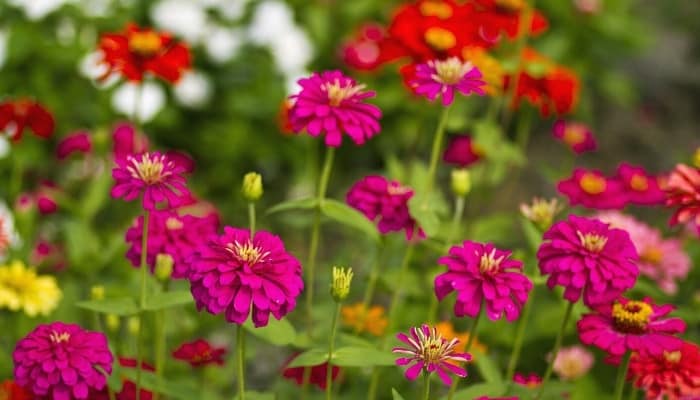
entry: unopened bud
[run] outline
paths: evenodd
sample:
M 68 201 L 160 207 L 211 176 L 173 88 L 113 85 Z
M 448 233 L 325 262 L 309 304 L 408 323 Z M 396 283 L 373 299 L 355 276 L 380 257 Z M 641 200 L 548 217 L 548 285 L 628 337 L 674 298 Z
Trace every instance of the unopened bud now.
M 333 267 L 332 272 L 331 294 L 333 298 L 336 302 L 340 302 L 344 300 L 348 295 L 350 291 L 350 287 L 352 279 L 354 274 L 351 268 L 337 267 Z
M 105 291 L 104 287 L 100 285 L 96 285 L 91 288 L 90 295 L 91 300 L 103 300 L 105 296 Z
M 469 171 L 466 169 L 453 169 L 451 175 L 451 188 L 454 194 L 459 197 L 464 197 L 470 192 L 471 188 L 471 179 Z
M 156 278 L 161 281 L 166 281 L 170 279 L 173 269 L 173 265 L 174 261 L 171 255 L 162 253 L 158 253 L 156 257 L 155 274 Z
M 563 208 L 563 207 L 555 197 L 549 200 L 545 200 L 540 198 L 535 198 L 531 205 L 525 204 L 520 204 L 520 210 L 523 216 L 532 222 L 543 232 L 549 229 L 553 222 L 554 218 Z
M 242 190 L 245 199 L 251 202 L 255 202 L 261 198 L 263 194 L 263 189 L 262 178 L 260 174 L 253 172 L 249 172 L 244 176 Z
M 140 330 L 140 320 L 138 316 L 133 316 L 128 318 L 127 322 L 127 326 L 128 332 L 132 335 L 138 335 Z
M 109 330 L 112 331 L 117 331 L 120 327 L 120 318 L 118 315 L 112 314 L 107 314 L 105 318 L 106 325 Z

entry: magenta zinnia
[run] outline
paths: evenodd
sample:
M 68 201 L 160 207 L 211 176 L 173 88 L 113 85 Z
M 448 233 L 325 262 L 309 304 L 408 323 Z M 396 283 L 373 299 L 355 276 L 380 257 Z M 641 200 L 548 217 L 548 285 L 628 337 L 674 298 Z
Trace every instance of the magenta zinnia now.
M 627 232 L 620 229 L 611 228 L 601 221 L 574 215 L 570 215 L 568 219 L 555 224 L 543 235 L 544 241 L 537 253 L 540 271 L 544 275 L 550 275 L 546 285 L 551 289 L 558 285 L 565 288 L 564 298 L 573 303 L 583 297 L 584 304 L 591 306 L 612 301 L 625 291 L 633 286 L 636 281 L 639 271 L 635 263 L 638 257 L 634 246 Z
M 92 399 L 94 395 L 107 385 L 106 377 L 95 367 L 98 367 L 108 374 L 112 371 L 113 357 L 109 349 L 106 336 L 102 333 L 87 331 L 77 325 L 56 322 L 44 325 L 40 325 L 18 342 L 13 354 L 15 382 L 41 398 L 57 400 L 83 400 Z
M 469 62 L 465 62 L 456 57 L 452 57 L 445 60 L 432 60 L 416 66 L 415 75 L 413 79 L 409 81 L 410 86 L 414 89 L 415 93 L 425 97 L 432 101 L 441 96 L 443 105 L 448 106 L 453 102 L 455 93 L 457 91 L 465 96 L 475 93 L 482 96 L 486 94 L 485 90 L 486 82 L 482 80 L 482 75 L 478 68 Z
M 430 327 L 424 324 L 420 327 L 414 327 L 410 329 L 410 336 L 403 333 L 396 334 L 399 340 L 405 343 L 409 347 L 395 347 L 392 351 L 406 356 L 396 360 L 396 365 L 403 366 L 413 363 L 405 372 L 406 379 L 415 380 L 423 370 L 429 373 L 437 372 L 443 383 L 448 386 L 453 382 L 448 372 L 450 372 L 460 377 L 467 377 L 467 371 L 454 363 L 467 362 L 471 360 L 471 355 L 467 353 L 457 353 L 455 349 L 459 341 L 455 338 L 448 340 L 442 337 L 435 327 Z
M 375 97 L 375 91 L 365 91 L 365 86 L 346 76 L 340 71 L 335 70 L 312 74 L 309 78 L 301 78 L 298 82 L 302 90 L 297 94 L 290 97 L 294 103 L 289 112 L 289 118 L 293 131 L 297 133 L 305 129 L 310 135 L 315 137 L 325 133 L 325 145 L 333 147 L 341 146 L 343 132 L 347 135 L 359 146 L 380 131 L 379 120 L 381 116 L 381 111 L 377 106 L 363 102 L 368 98 Z
M 665 205 L 678 207 L 670 221 L 671 225 L 682 223 L 692 222 L 699 226 L 698 230 L 700 233 L 700 169 L 685 165 L 679 163 L 669 177 L 665 187 L 668 196 Z
M 185 184 L 185 179 L 182 174 L 187 170 L 184 166 L 164 154 L 157 152 L 148 152 L 140 154 L 129 155 L 122 159 L 116 158 L 117 166 L 112 171 L 115 184 L 111 192 L 113 198 L 122 198 L 127 201 L 131 201 L 143 195 L 142 205 L 145 210 L 154 211 L 159 203 L 166 202 L 169 209 L 182 205 L 190 197 L 190 193 Z
M 505 316 L 508 321 L 514 321 L 519 317 L 522 307 L 527 300 L 529 291 L 533 288 L 532 282 L 522 273 L 523 262 L 516 260 L 510 259 L 511 252 L 498 249 L 491 244 L 483 244 L 469 241 L 465 241 L 461 246 L 454 246 L 450 248 L 449 255 L 440 258 L 439 263 L 447 266 L 448 271 L 437 276 L 435 280 L 435 293 L 438 299 L 442 300 L 446 295 L 453 291 L 457 292 L 454 312 L 457 317 L 468 316 L 473 318 L 477 316 L 483 306 L 485 306 L 487 316 L 492 320 L 497 320 Z
M 557 183 L 557 190 L 568 198 L 571 205 L 581 205 L 587 208 L 598 209 L 622 209 L 627 203 L 627 198 L 621 182 L 617 179 L 607 177 L 597 170 L 587 170 L 580 168 L 576 168 L 573 172 L 572 176 Z
M 304 285 L 301 276 L 301 266 L 298 260 L 286 251 L 280 238 L 266 231 L 257 231 L 252 239 L 249 231 L 226 226 L 223 235 L 211 238 L 207 243 L 200 245 L 191 257 L 189 278 L 191 285 L 191 291 L 199 310 L 205 309 L 212 314 L 224 313 L 227 321 L 242 325 L 250 314 L 256 327 L 266 326 L 271 312 L 275 318 L 280 319 L 296 307 L 296 297 L 301 293 Z

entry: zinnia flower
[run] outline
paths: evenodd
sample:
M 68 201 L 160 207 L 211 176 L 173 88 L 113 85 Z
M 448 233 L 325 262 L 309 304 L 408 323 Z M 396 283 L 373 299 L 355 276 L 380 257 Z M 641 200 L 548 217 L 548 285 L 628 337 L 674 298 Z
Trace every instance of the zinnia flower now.
M 612 301 L 625 291 L 633 286 L 636 281 L 639 271 L 635 263 L 638 257 L 637 253 L 628 233 L 620 229 L 611 228 L 604 222 L 574 215 L 570 215 L 568 219 L 554 224 L 543 236 L 545 241 L 540 247 L 537 253 L 541 273 L 548 276 L 547 285 L 551 290 L 556 284 L 565 288 L 564 298 L 573 303 L 583 297 L 584 304 L 590 307 L 595 305 Z
M 680 349 L 673 351 L 666 351 L 659 355 L 654 356 L 646 354 L 633 354 L 629 365 L 628 376 L 637 388 L 641 388 L 646 391 L 646 398 L 650 400 L 655 399 L 680 400 L 700 398 L 700 351 L 697 345 L 684 341 Z
M 461 246 L 457 245 L 450 248 L 449 255 L 440 258 L 437 262 L 448 267 L 448 271 L 435 277 L 435 294 L 440 301 L 452 291 L 456 291 L 457 295 L 454 310 L 455 316 L 459 317 L 468 316 L 475 318 L 485 305 L 487 317 L 495 321 L 505 316 L 507 320 L 512 322 L 518 318 L 523 305 L 527 300 L 529 291 L 533 288 L 532 282 L 522 273 L 523 262 L 510 259 L 511 252 L 498 249 L 491 244 L 483 244 L 469 241 L 465 241 Z
M 576 345 L 569 347 L 561 348 L 558 353 L 553 365 L 553 370 L 561 378 L 565 380 L 573 380 L 583 376 L 590 370 L 594 362 L 594 358 L 593 354 L 580 345 Z
M 78 131 L 67 136 L 59 141 L 56 150 L 56 155 L 59 160 L 64 160 L 74 153 L 80 153 L 87 154 L 91 152 L 92 148 L 92 143 L 90 135 L 87 131 Z
M 108 374 L 112 371 L 113 357 L 109 349 L 106 336 L 102 333 L 83 330 L 79 325 L 55 322 L 40 325 L 18 342 L 13 353 L 15 383 L 26 388 L 38 396 L 42 396 L 56 400 L 83 400 L 92 399 L 94 394 L 102 390 L 107 384 L 107 379 L 96 367 Z
M 4 308 L 13 311 L 23 311 L 27 316 L 34 317 L 38 315 L 47 316 L 57 307 L 62 295 L 53 276 L 45 275 L 37 275 L 33 268 L 28 268 L 20 261 L 13 261 L 12 264 L 0 266 L 0 311 Z
M 552 133 L 555 138 L 560 140 L 568 146 L 571 150 L 577 154 L 581 154 L 585 152 L 597 150 L 597 143 L 595 138 L 588 127 L 582 123 L 558 120 L 554 124 Z
M 4 261 L 9 249 L 13 247 L 19 243 L 19 237 L 15 230 L 13 215 L 5 204 L 0 200 L 0 262 Z
M 332 147 L 339 147 L 342 141 L 342 133 L 347 134 L 357 145 L 361 145 L 368 139 L 380 132 L 379 120 L 381 116 L 381 111 L 377 106 L 365 103 L 364 100 L 375 96 L 375 91 L 364 91 L 365 86 L 336 70 L 312 74 L 309 78 L 301 78 L 298 82 L 302 90 L 297 94 L 290 97 L 294 102 L 289 114 L 290 122 L 294 131 L 298 133 L 304 129 L 312 136 L 316 137 L 325 132 L 325 145 Z
M 443 106 L 448 106 L 454 101 L 455 90 L 465 96 L 475 93 L 481 95 L 486 95 L 485 89 L 486 83 L 483 81 L 481 72 L 471 63 L 462 61 L 457 57 L 452 57 L 446 60 L 431 60 L 426 63 L 416 65 L 415 76 L 409 83 L 415 93 L 423 96 L 432 101 L 441 95 Z
M 481 160 L 484 155 L 483 149 L 478 146 L 470 135 L 452 135 L 449 139 L 445 150 L 443 154 L 443 161 L 446 163 L 464 168 Z
M 520 373 L 515 373 L 513 377 L 513 382 L 519 385 L 524 386 L 528 388 L 534 388 L 539 387 L 542 383 L 542 378 L 535 373 L 531 373 L 527 375 Z
M 375 175 L 369 175 L 356 182 L 350 189 L 346 196 L 346 203 L 364 214 L 368 219 L 378 222 L 378 229 L 383 234 L 404 230 L 408 241 L 416 237 L 423 238 L 425 235 L 411 215 L 408 206 L 408 201 L 413 197 L 414 192 L 411 188 L 402 185 L 397 181 L 391 181 L 381 176 Z
M 149 144 L 146 136 L 136 131 L 132 125 L 128 123 L 118 123 L 114 128 L 112 133 L 113 145 L 112 153 L 115 160 L 124 159 L 128 156 L 135 154 L 140 154 L 148 151 Z
M 471 355 L 467 353 L 457 353 L 455 349 L 459 340 L 455 338 L 448 340 L 442 337 L 435 328 L 424 324 L 420 327 L 413 327 L 410 331 L 410 337 L 403 333 L 397 334 L 397 338 L 409 347 L 394 347 L 392 352 L 405 355 L 407 357 L 397 358 L 396 365 L 403 366 L 413 363 L 405 372 L 406 379 L 415 380 L 424 370 L 428 373 L 436 372 L 446 386 L 451 385 L 452 380 L 448 373 L 452 373 L 460 377 L 467 377 L 467 371 L 449 361 L 466 362 L 471 361 Z
M 628 200 L 631 204 L 646 205 L 652 205 L 663 204 L 666 198 L 665 193 L 661 190 L 658 177 L 652 176 L 642 167 L 635 166 L 625 163 L 621 163 L 617 169 L 617 175 L 622 183 Z
M 557 190 L 568 198 L 571 205 L 581 205 L 588 208 L 599 209 L 622 209 L 627 203 L 627 198 L 623 189 L 621 182 L 617 179 L 605 177 L 600 171 L 594 170 L 585 170 L 577 167 L 570 178 L 560 181 L 557 185 Z
M 0 400 L 33 400 L 34 396 L 22 387 L 18 385 L 12 380 L 6 380 L 0 384 Z
M 147 73 L 151 73 L 156 76 L 171 83 L 177 82 L 185 71 L 191 67 L 191 55 L 187 46 L 174 40 L 170 34 L 154 31 L 148 28 L 141 28 L 131 22 L 125 26 L 124 32 L 103 34 L 98 45 L 103 57 L 102 61 L 108 68 L 102 79 L 116 72 L 121 74 L 130 81 L 141 82 Z
M 311 367 L 309 383 L 316 386 L 322 390 L 326 390 L 328 362 L 323 362 L 325 363 Z M 299 385 L 303 384 L 304 373 L 305 367 L 283 367 L 283 376 L 288 379 L 295 381 Z M 334 365 L 332 366 L 331 377 L 332 381 L 336 380 L 340 372 L 340 368 Z M 285 366 L 292 362 L 300 353 L 292 356 L 285 364 Z
M 116 159 L 117 167 L 112 170 L 112 175 L 116 183 L 111 191 L 112 198 L 122 198 L 127 201 L 131 201 L 143 195 L 142 204 L 144 209 L 148 211 L 155 211 L 158 203 L 167 202 L 168 208 L 174 208 L 183 204 L 191 195 L 185 184 L 185 179 L 182 175 L 185 171 L 184 167 L 167 156 L 158 152 L 152 152 L 126 156 L 124 159 Z
M 223 235 L 211 238 L 207 243 L 201 244 L 191 257 L 189 278 L 191 285 L 191 291 L 199 310 L 204 308 L 211 314 L 225 314 L 227 321 L 242 325 L 251 313 L 254 326 L 259 327 L 267 325 L 270 313 L 276 318 L 280 319 L 295 308 L 297 297 L 305 286 L 301 277 L 301 266 L 298 260 L 286 251 L 280 238 L 266 231 L 257 231 L 252 239 L 249 231 L 226 226 Z
M 152 274 L 156 264 L 156 259 L 159 254 L 166 254 L 172 257 L 173 263 L 173 269 L 172 278 L 177 279 L 187 278 L 190 264 L 188 259 L 197 246 L 207 240 L 211 235 L 215 234 L 218 228 L 218 217 L 214 214 L 210 214 L 203 217 L 198 217 L 190 215 L 181 215 L 173 211 L 155 211 L 150 214 L 148 230 L 148 248 L 146 260 Z M 125 237 L 126 242 L 130 244 L 126 256 L 136 268 L 140 266 L 142 250 L 143 216 L 139 216 L 127 231 Z
M 40 269 L 47 268 L 55 271 L 59 271 L 65 268 L 66 264 L 66 260 L 63 248 L 60 244 L 51 242 L 40 238 L 36 243 L 29 257 L 30 264 L 36 266 Z
M 122 380 L 122 390 L 118 393 L 116 393 L 116 400 L 136 400 L 137 398 L 136 383 L 124 377 Z M 129 358 L 119 357 L 119 364 L 122 370 L 132 369 L 136 369 L 138 364 L 137 360 Z M 152 400 L 154 396 L 152 392 L 145 389 L 141 388 L 139 395 L 140 400 Z M 105 389 L 94 398 L 89 399 L 91 400 L 111 400 L 108 391 Z M 154 372 L 155 368 L 152 365 L 145 362 L 140 362 L 142 372 L 143 371 Z
M 386 37 L 386 33 L 382 26 L 372 23 L 368 23 L 359 27 L 353 38 L 347 41 L 342 46 L 341 51 L 343 62 L 354 69 L 363 70 L 374 70 L 382 61 L 382 51 L 380 44 Z
M 475 46 L 468 46 L 463 48 L 462 53 L 462 58 L 465 60 L 469 60 L 482 74 L 482 79 L 486 84 L 484 91 L 488 94 L 493 96 L 502 94 L 503 88 L 504 70 L 499 61 L 488 53 L 483 47 Z
M 520 211 L 522 215 L 543 231 L 547 230 L 552 224 L 556 215 L 563 210 L 563 206 L 556 197 L 548 200 L 534 197 L 531 204 L 520 204 Z
M 682 344 L 682 340 L 672 335 L 685 332 L 686 324 L 680 318 L 664 318 L 676 308 L 672 305 L 657 306 L 649 298 L 639 301 L 620 298 L 611 303 L 596 306 L 593 313 L 584 314 L 577 324 L 580 341 L 587 345 L 593 345 L 607 352 L 611 356 L 607 359 L 615 364 L 619 361 L 619 357 L 630 351 L 645 355 L 660 356 L 665 352 L 679 350 Z
M 370 306 L 369 309 L 365 309 L 363 303 L 355 303 L 357 304 L 343 306 L 341 310 L 341 317 L 343 325 L 349 326 L 357 333 L 367 332 L 374 336 L 378 337 L 383 335 L 388 325 L 388 321 L 385 315 L 384 307 L 377 305 Z
M 50 112 L 43 106 L 37 102 L 24 98 L 14 100 L 8 100 L 0 103 L 0 133 L 5 132 L 11 139 L 16 141 L 20 139 L 26 126 L 37 136 L 41 138 L 49 138 L 53 133 L 55 125 L 54 119 Z
M 172 354 L 174 358 L 188 363 L 193 367 L 199 367 L 214 364 L 222 366 L 225 362 L 224 357 L 228 351 L 223 347 L 215 347 L 205 340 L 201 339 L 198 339 L 192 342 L 184 343 L 177 348 Z
M 674 206 L 678 207 L 670 221 L 671 225 L 675 225 L 679 223 L 684 223 L 692 221 L 695 225 L 700 226 L 700 168 L 695 168 L 682 164 L 678 164 L 669 177 L 665 187 L 668 196 L 665 204 L 670 207 Z

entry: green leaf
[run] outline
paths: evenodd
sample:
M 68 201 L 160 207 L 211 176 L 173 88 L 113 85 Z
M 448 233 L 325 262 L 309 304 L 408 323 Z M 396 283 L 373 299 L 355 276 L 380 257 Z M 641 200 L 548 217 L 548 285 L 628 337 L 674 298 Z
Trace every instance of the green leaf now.
M 428 237 L 433 237 L 438 231 L 440 227 L 440 220 L 437 211 L 432 205 L 434 204 L 429 197 L 427 200 L 425 195 L 422 194 L 416 195 L 411 198 L 408 203 L 410 215 L 418 222 L 418 226 L 420 226 Z
M 275 394 L 273 393 L 260 392 L 250 391 L 246 391 L 245 394 L 245 399 L 248 400 L 275 400 Z M 238 399 L 238 395 L 237 397 L 234 399 Z
M 404 397 L 399 394 L 396 390 L 397 389 L 392 388 L 392 396 L 393 400 L 405 400 Z
M 94 180 L 92 180 L 81 200 L 79 210 L 86 220 L 91 220 L 104 203 L 109 196 L 110 189 L 109 189 L 113 181 L 110 173 L 104 172 L 97 176 Z
M 286 201 L 269 208 L 266 212 L 266 214 L 271 214 L 284 211 L 295 210 L 306 210 L 315 208 L 318 204 L 317 198 L 304 198 L 302 199 L 298 199 Z
M 346 367 L 386 366 L 394 365 L 396 357 L 391 352 L 378 350 L 373 348 L 361 347 L 345 347 L 337 349 L 333 352 L 332 363 L 339 366 Z
M 181 290 L 179 291 L 174 291 L 157 293 L 150 297 L 147 297 L 145 307 L 144 305 L 144 310 L 153 311 L 185 305 L 191 304 L 193 300 L 190 290 Z
M 341 223 L 359 230 L 363 232 L 375 241 L 379 241 L 380 237 L 379 233 L 373 222 L 369 220 L 360 212 L 342 202 L 330 199 L 325 199 L 321 206 L 321 210 L 324 215 Z
M 526 240 L 529 245 L 531 250 L 536 253 L 538 250 L 542 242 L 542 234 L 533 223 L 529 220 L 525 218 L 521 218 L 521 224 Z
M 471 400 L 483 396 L 495 397 L 502 396 L 506 391 L 505 385 L 501 382 L 494 382 L 490 383 L 480 383 L 472 385 L 465 389 L 455 392 L 453 399 L 456 400 Z M 441 399 L 445 399 L 448 397 L 446 396 Z
M 302 353 L 292 360 L 288 367 L 303 367 L 310 366 L 308 367 L 316 366 L 322 364 L 327 361 L 328 357 L 328 353 L 326 350 L 315 348 Z
M 120 367 L 117 362 L 113 367 L 111 375 L 109 374 L 100 366 L 95 364 L 94 368 L 104 376 L 107 378 L 107 383 L 110 389 L 115 393 L 121 392 L 123 384 L 123 380 L 120 377 Z
M 495 362 L 491 359 L 488 355 L 478 351 L 479 350 L 474 350 L 475 362 L 477 368 L 480 374 L 485 381 L 489 383 L 495 383 L 502 384 L 503 378 L 499 369 Z
M 199 392 L 197 388 L 191 385 L 175 381 L 167 381 L 163 379 L 159 379 L 153 372 L 147 371 L 141 371 L 141 386 L 147 390 L 163 394 L 175 399 L 184 400 L 199 399 Z M 122 376 L 127 378 L 127 379 L 135 382 L 137 373 L 136 369 L 132 368 L 123 368 L 120 370 Z
M 77 307 L 105 314 L 112 314 L 120 316 L 130 316 L 138 313 L 139 309 L 135 301 L 131 298 L 118 298 L 114 299 L 109 299 L 97 300 L 83 301 L 76 303 Z
M 278 320 L 271 318 L 265 327 L 256 328 L 250 319 L 245 322 L 243 326 L 248 332 L 262 340 L 277 346 L 287 345 L 295 342 L 297 335 L 295 329 L 287 319 Z

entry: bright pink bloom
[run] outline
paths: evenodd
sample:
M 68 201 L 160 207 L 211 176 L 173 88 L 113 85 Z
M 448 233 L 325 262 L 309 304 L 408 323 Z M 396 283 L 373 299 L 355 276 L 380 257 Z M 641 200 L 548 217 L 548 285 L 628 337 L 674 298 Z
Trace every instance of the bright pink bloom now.
M 92 148 L 92 144 L 90 136 L 87 131 L 78 131 L 65 137 L 59 141 L 56 151 L 56 155 L 59 160 L 64 160 L 74 153 L 80 153 L 87 154 L 91 152 Z
M 39 268 L 48 268 L 55 271 L 59 271 L 65 268 L 67 263 L 62 246 L 45 240 L 39 240 L 36 244 L 29 257 L 30 264 Z
M 581 205 L 588 208 L 599 209 L 621 209 L 626 205 L 627 199 L 624 193 L 622 185 L 619 180 L 605 177 L 600 171 L 577 168 L 573 172 L 572 177 L 559 182 L 557 186 L 557 190 L 568 198 L 571 205 Z
M 417 94 L 423 96 L 432 101 L 441 95 L 443 106 L 448 106 L 454 101 L 455 90 L 465 96 L 475 93 L 482 96 L 486 94 L 485 90 L 486 82 L 482 80 L 482 75 L 478 68 L 468 61 L 463 61 L 456 57 L 452 57 L 445 60 L 432 60 L 416 66 L 414 77 L 409 80 L 409 84 Z
M 534 388 L 539 387 L 542 383 L 542 378 L 535 373 L 531 373 L 527 375 L 520 373 L 514 373 L 513 380 L 516 384 L 530 388 Z
M 173 211 L 155 211 L 150 214 L 148 231 L 148 249 L 146 260 L 152 274 L 156 264 L 157 255 L 166 254 L 171 256 L 173 260 L 173 266 L 172 279 L 186 279 L 189 273 L 189 258 L 196 248 L 203 243 L 212 235 L 216 234 L 218 227 L 218 217 L 212 213 L 204 217 L 198 217 L 190 215 L 180 215 Z M 142 249 L 143 216 L 139 216 L 127 231 L 125 237 L 126 242 L 130 244 L 126 256 L 136 268 L 140 266 Z
M 228 351 L 223 347 L 215 347 L 205 340 L 201 339 L 198 339 L 192 342 L 184 343 L 177 348 L 172 354 L 175 359 L 181 360 L 187 362 L 193 367 L 199 367 L 214 364 L 221 366 L 225 362 L 224 357 Z
M 37 136 L 41 138 L 48 138 L 53 134 L 55 123 L 53 116 L 44 106 L 32 100 L 24 98 L 14 100 L 8 100 L 0 103 L 0 133 L 5 132 L 11 139 L 16 141 L 20 139 L 25 128 L 28 127 Z
M 613 302 L 596 306 L 594 312 L 583 315 L 577 324 L 580 339 L 583 344 L 595 346 L 607 352 L 610 357 L 605 361 L 610 361 L 615 364 L 619 362 L 619 357 L 630 351 L 645 355 L 660 356 L 665 352 L 679 350 L 682 344 L 682 340 L 672 335 L 685 332 L 686 325 L 680 318 L 663 318 L 676 308 L 672 305 L 657 306 L 648 297 L 641 301 L 630 300 L 621 297 Z
M 172 160 L 166 155 L 156 152 L 152 152 L 135 155 L 129 155 L 122 159 L 116 159 L 117 167 L 112 170 L 112 175 L 116 183 L 111 191 L 112 198 L 122 198 L 127 201 L 131 201 L 143 195 L 142 205 L 146 211 L 155 211 L 158 203 L 167 202 L 167 208 L 175 208 L 185 203 L 192 196 L 185 185 L 185 179 L 182 175 L 185 171 L 184 167 Z
M 543 275 L 550 275 L 547 284 L 550 289 L 557 285 L 565 287 L 564 298 L 571 302 L 576 302 L 582 297 L 585 304 L 590 307 L 595 305 L 612 301 L 635 284 L 639 271 L 635 263 L 639 257 L 628 233 L 620 229 L 611 228 L 604 222 L 574 215 L 570 215 L 568 219 L 555 224 L 543 235 L 544 241 L 537 253 L 540 270 Z
M 454 135 L 449 138 L 447 146 L 443 154 L 443 160 L 445 163 L 455 165 L 463 168 L 473 164 L 480 160 L 483 156 L 483 151 L 474 141 L 470 135 Z
M 577 122 L 573 122 L 561 120 L 557 120 L 553 127 L 553 136 L 567 145 L 571 150 L 577 154 L 579 154 L 590 151 L 595 151 L 597 148 L 597 143 L 589 128 L 584 124 Z
M 124 159 L 130 155 L 143 153 L 148 151 L 149 145 L 147 137 L 137 132 L 131 124 L 127 123 L 120 123 L 114 126 L 112 135 L 113 143 L 113 155 L 115 160 Z
M 383 234 L 404 230 L 408 241 L 415 237 L 424 238 L 424 234 L 410 214 L 407 202 L 414 196 L 414 191 L 410 188 L 402 185 L 397 181 L 391 181 L 381 176 L 375 175 L 369 175 L 357 182 L 351 187 L 346 196 L 346 202 L 352 207 L 363 213 L 367 218 L 373 221 L 378 221 L 378 229 Z
M 588 373 L 594 362 L 594 355 L 581 345 L 575 345 L 569 347 L 561 348 L 557 355 L 553 365 L 553 370 L 561 379 L 568 380 L 576 379 Z
M 420 327 L 414 327 L 410 329 L 410 337 L 403 333 L 397 334 L 397 338 L 410 347 L 394 347 L 391 352 L 407 355 L 396 360 L 396 365 L 403 366 L 413 363 L 405 372 L 406 379 L 415 380 L 424 370 L 428 373 L 436 372 L 444 384 L 448 386 L 452 383 L 450 372 L 460 377 L 467 377 L 467 371 L 454 363 L 467 362 L 473 358 L 469 353 L 457 353 L 455 348 L 460 341 L 456 338 L 448 340 L 440 335 L 436 327 L 430 327 L 424 324 Z
M 483 244 L 469 241 L 465 241 L 462 246 L 455 245 L 450 248 L 448 256 L 441 257 L 437 262 L 448 267 L 448 271 L 435 277 L 435 294 L 440 301 L 452 291 L 457 291 L 457 296 L 454 308 L 455 316 L 460 317 L 465 316 L 476 317 L 484 305 L 487 313 L 488 318 L 495 321 L 505 316 L 511 322 L 517 319 L 532 287 L 532 283 L 522 272 L 523 262 L 516 260 L 510 259 L 511 252 L 498 249 L 491 244 Z
M 648 174 L 644 168 L 625 163 L 618 165 L 617 174 L 618 178 L 622 182 L 628 201 L 633 204 L 644 205 L 652 205 L 663 204 L 666 197 L 665 193 L 661 189 L 659 183 L 659 178 Z
M 189 278 L 191 285 L 191 291 L 199 310 L 205 308 L 211 315 L 224 313 L 227 321 L 242 325 L 252 313 L 253 324 L 257 327 L 267 326 L 270 313 L 279 320 L 296 307 L 296 299 L 303 289 L 304 285 L 301 275 L 301 265 L 297 259 L 286 251 L 280 238 L 266 231 L 258 231 L 252 239 L 249 231 L 226 226 L 223 235 L 211 238 L 207 243 L 200 245 L 191 257 Z
M 309 383 L 316 386 L 322 390 L 326 390 L 327 372 L 328 362 L 323 362 L 325 363 L 311 367 Z M 303 380 L 305 367 L 290 367 L 292 368 L 283 367 L 283 377 L 293 380 L 299 385 L 303 385 Z M 331 371 L 331 377 L 332 381 L 336 380 L 340 372 L 340 368 L 336 366 L 332 366 Z M 285 366 L 292 362 L 299 354 L 294 354 L 285 364 Z
M 380 132 L 380 126 L 378 121 L 381 117 L 381 110 L 376 106 L 363 101 L 376 95 L 374 91 L 364 91 L 365 86 L 360 84 L 340 71 L 335 70 L 315 73 L 309 77 L 300 79 L 298 83 L 301 87 L 301 91 L 297 94 L 290 97 L 294 102 L 288 116 L 293 129 L 297 133 L 305 129 L 310 135 L 316 137 L 325 132 L 325 145 L 332 147 L 339 147 L 342 141 L 342 133 L 347 134 L 357 145 L 361 145 L 368 139 Z
M 48 324 L 40 325 L 18 342 L 13 353 L 15 382 L 38 396 L 44 396 L 55 400 L 92 399 L 94 394 L 102 390 L 106 385 L 106 377 L 94 367 L 98 366 L 107 373 L 111 374 L 113 357 L 109 349 L 106 336 L 102 333 L 83 330 L 80 326 L 73 324 L 65 324 L 61 322 L 55 322 Z
M 60 190 L 54 182 L 47 180 L 41 181 L 41 183 L 36 193 L 37 208 L 42 215 L 49 215 L 55 213 L 58 209 L 58 205 L 55 199 L 60 192 Z
M 628 372 L 628 379 L 633 381 L 635 387 L 645 390 L 647 399 L 687 400 L 700 398 L 700 350 L 697 345 L 684 341 L 680 349 L 672 352 L 665 352 L 659 356 L 636 354 L 632 356 Z
M 670 221 L 671 226 L 680 223 L 693 222 L 700 227 L 700 169 L 681 164 L 678 164 L 671 174 L 666 183 L 665 189 L 668 195 L 666 202 L 667 207 L 678 206 Z

